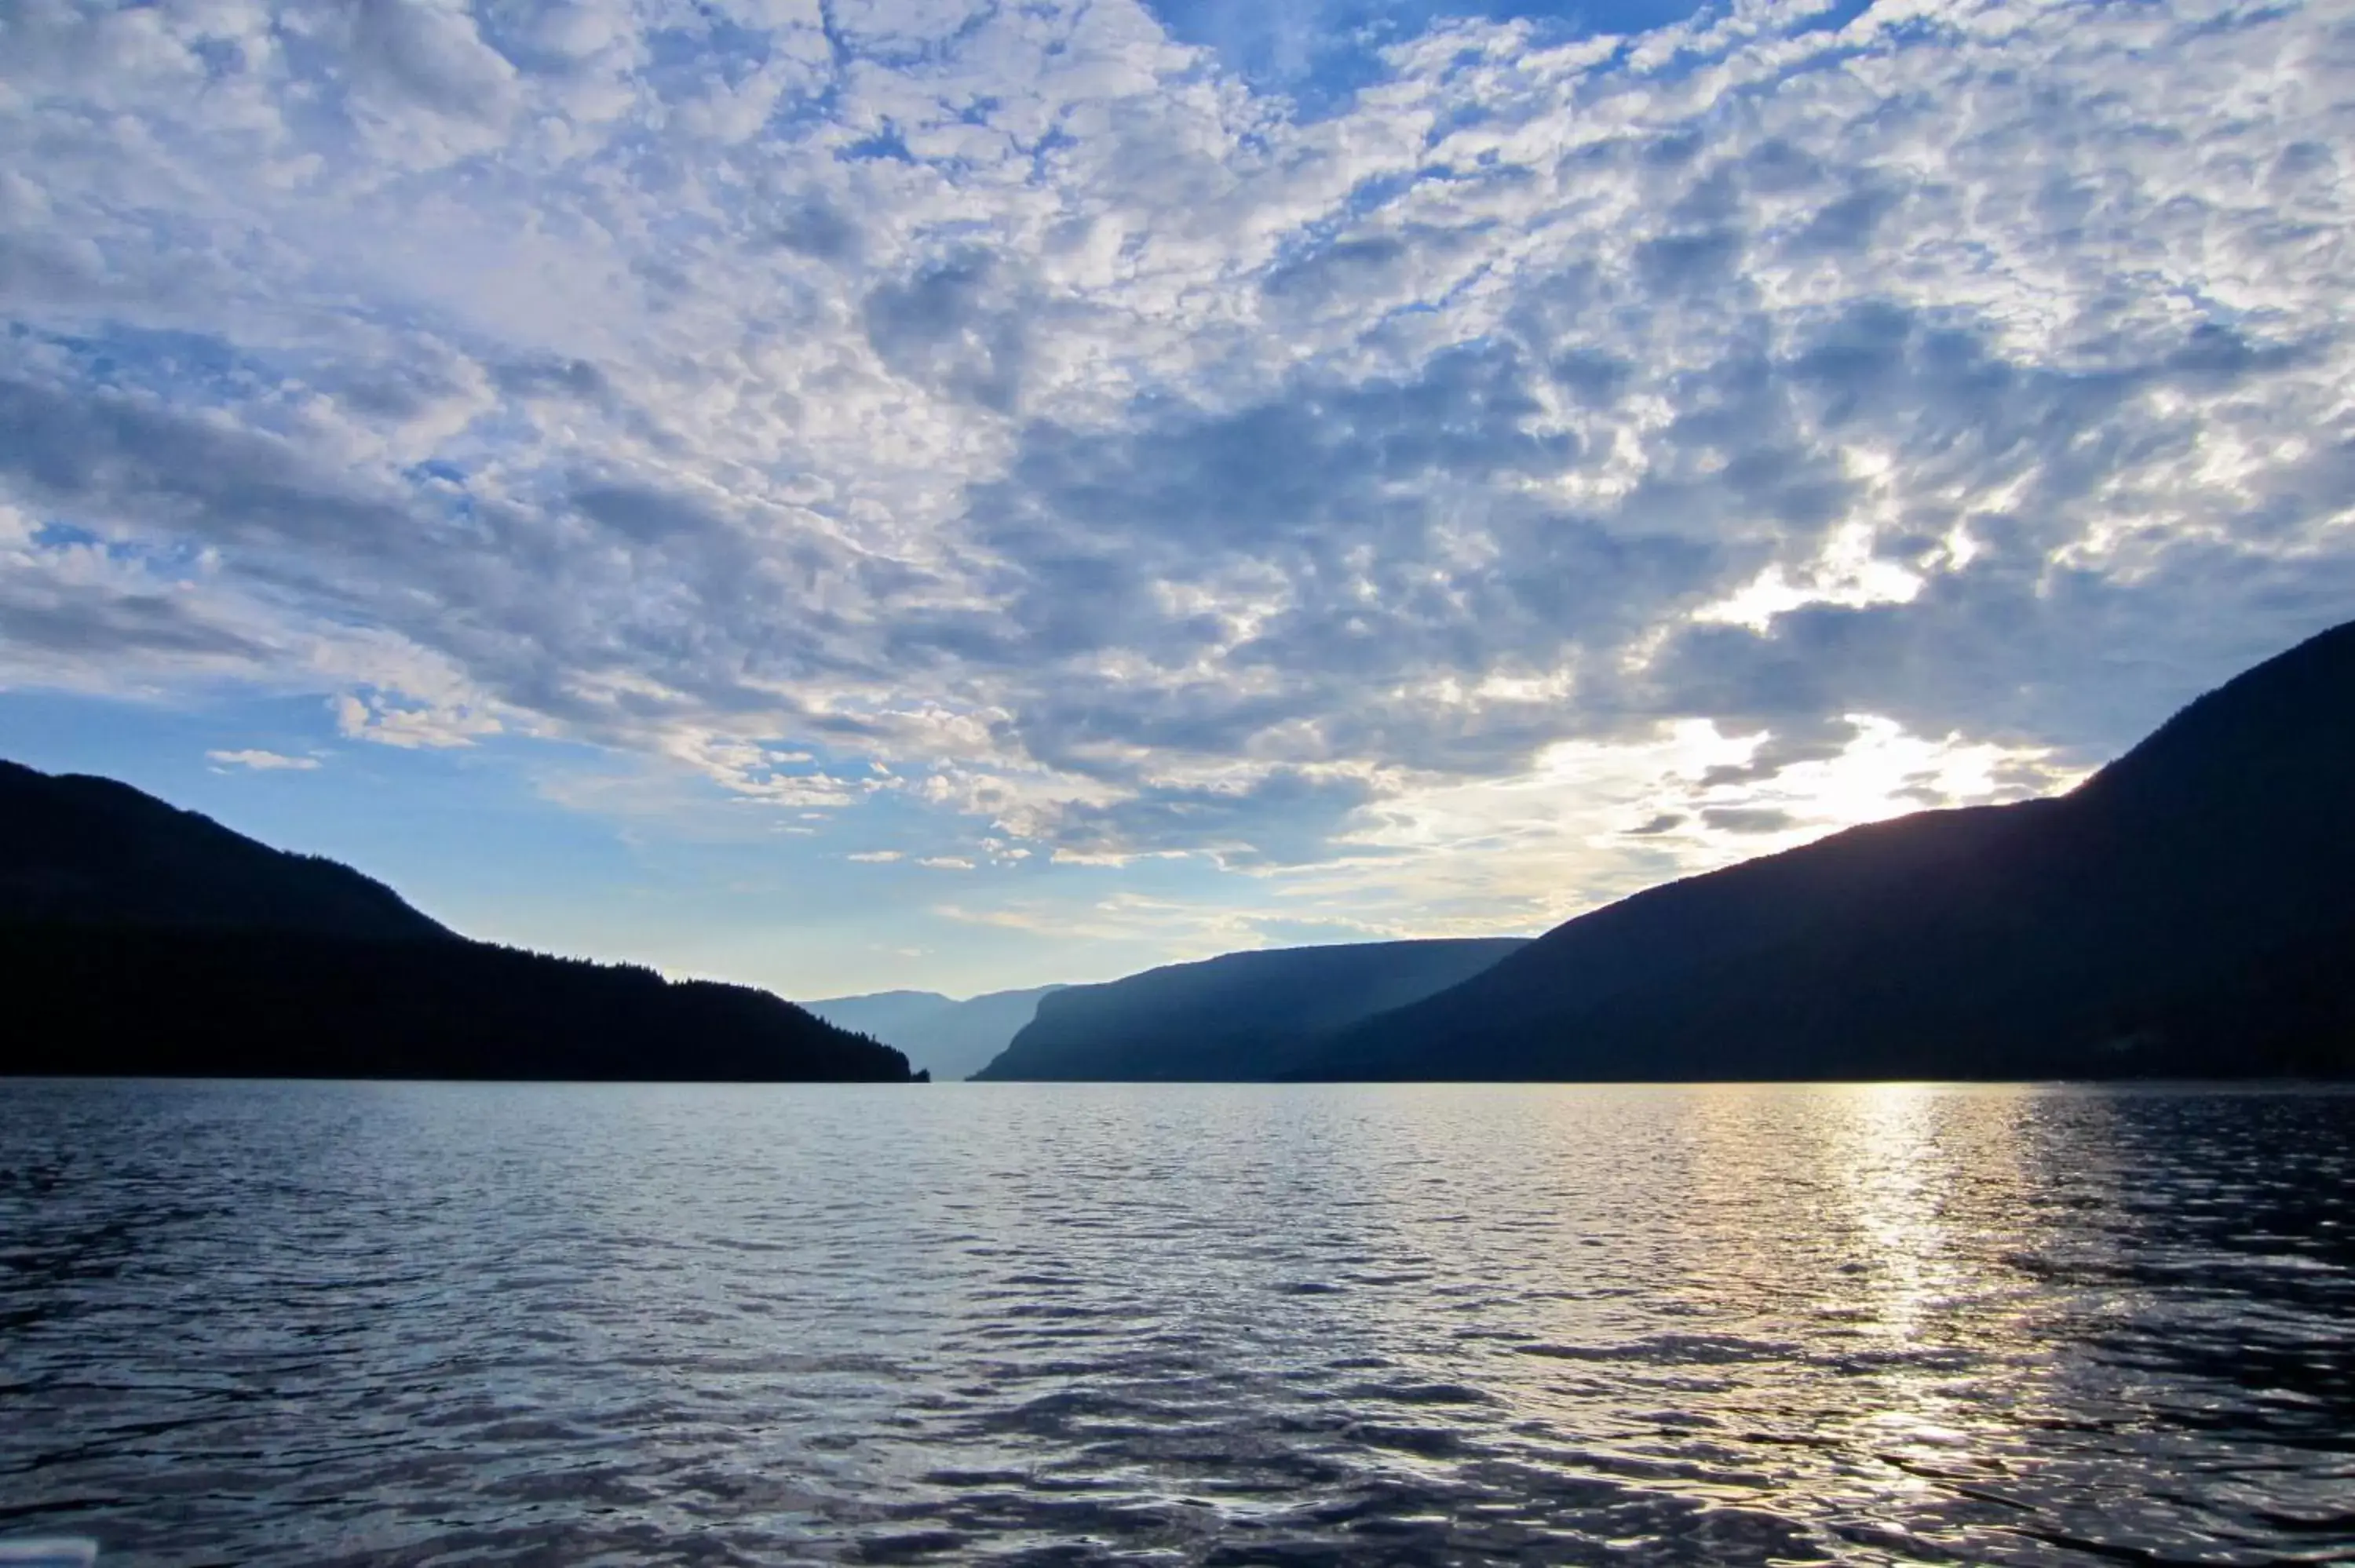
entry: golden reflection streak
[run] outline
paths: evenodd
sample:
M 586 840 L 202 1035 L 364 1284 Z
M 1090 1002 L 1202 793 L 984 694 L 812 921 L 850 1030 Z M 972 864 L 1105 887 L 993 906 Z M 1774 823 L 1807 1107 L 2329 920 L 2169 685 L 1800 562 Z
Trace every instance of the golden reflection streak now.
M 1919 1084 L 1892 1083 L 1855 1086 L 1844 1095 L 1849 1113 L 1835 1146 L 1845 1158 L 1844 1184 L 1861 1251 L 1870 1258 L 1869 1318 L 1859 1326 L 1900 1356 L 1876 1385 L 1881 1406 L 1864 1416 L 1864 1425 L 1879 1430 L 1881 1441 L 1951 1446 L 1966 1440 L 1950 1420 L 1955 1412 L 1942 1391 L 1945 1381 L 1902 1354 L 1944 1338 L 1949 1326 L 1944 1308 L 1970 1295 L 1976 1283 L 1970 1262 L 1955 1253 L 1947 1213 L 1957 1175 L 1951 1153 L 1942 1146 L 1939 1123 L 1956 1092 Z
M 1875 1367 L 1864 1387 L 1871 1404 L 1854 1413 L 1852 1438 L 1881 1464 L 1886 1499 L 1955 1500 L 1965 1485 L 1983 1497 L 2014 1476 L 2021 1430 L 2054 1407 L 2046 1366 L 2030 1319 L 2035 1285 L 2005 1261 L 2037 1249 L 2035 1232 L 2043 1223 L 2030 1127 L 2041 1091 L 2024 1086 L 1899 1084 L 1856 1086 L 1840 1092 L 1845 1114 L 1829 1131 L 1821 1156 L 1836 1167 L 1849 1222 L 1849 1245 L 1864 1266 L 1845 1303 Z
M 1744 1436 L 1742 1446 L 1777 1507 L 1965 1541 L 1991 1516 L 1959 1488 L 2004 1489 L 2019 1462 L 2019 1434 L 2053 1408 L 2049 1372 L 2030 1320 L 2037 1284 L 2006 1261 L 2041 1249 L 2041 1163 L 2032 1126 L 2044 1090 L 2015 1086 L 1894 1083 L 1868 1085 L 1721 1085 L 1646 1091 L 1599 1087 L 1550 1106 L 1560 1177 L 1618 1222 L 1602 1252 L 1558 1258 L 1563 1287 L 1593 1286 L 1595 1263 L 1637 1290 L 1605 1302 L 1587 1289 L 1563 1288 L 1540 1332 L 1563 1345 L 1653 1349 L 1657 1362 L 1622 1367 L 1568 1364 L 1531 1403 L 1547 1415 L 1657 1457 L 1678 1451 L 1679 1437 L 1646 1419 L 1636 1388 L 1657 1381 L 1659 1404 Z M 1610 1147 L 1649 1118 L 1598 1116 L 1616 1097 L 1687 1098 L 1667 1138 Z M 1663 1243 L 1646 1258 L 1611 1257 L 1614 1246 L 1640 1237 Z M 1697 1476 L 1689 1490 L 1718 1494 Z

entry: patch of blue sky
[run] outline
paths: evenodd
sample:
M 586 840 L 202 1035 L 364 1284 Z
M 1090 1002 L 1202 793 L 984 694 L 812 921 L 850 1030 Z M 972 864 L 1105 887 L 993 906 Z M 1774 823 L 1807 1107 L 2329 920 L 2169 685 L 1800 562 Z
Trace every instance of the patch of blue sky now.
M 882 128 L 867 137 L 840 148 L 836 156 L 844 162 L 893 161 L 912 165 L 917 161 L 898 128 L 887 122 Z
M 1025 149 L 1030 160 L 1030 171 L 1027 184 L 1040 188 L 1053 185 L 1060 177 L 1056 164 L 1057 155 L 1080 146 L 1079 140 L 1060 125 L 1050 127 Z M 1133 250 L 1142 245 L 1144 236 L 1131 234 L 1124 242 Z
M 402 475 L 411 485 L 411 493 L 421 505 L 437 509 L 442 517 L 472 529 L 480 523 L 483 505 L 465 471 L 455 464 L 437 460 L 403 469 Z M 553 484 L 544 478 L 537 487 L 544 491 L 553 490 Z
M 224 400 L 276 387 L 283 381 L 285 367 L 265 362 L 219 335 L 171 329 L 145 328 L 116 321 L 90 333 L 34 334 L 35 339 L 64 356 L 93 385 L 123 390 L 140 390 L 169 395 L 201 394 Z
M 203 555 L 203 546 L 192 541 L 110 536 L 72 523 L 52 518 L 42 521 L 33 529 L 32 543 L 38 548 L 59 551 L 97 548 L 110 560 L 139 566 L 160 579 L 183 578 L 195 571 Z
M 56 549 L 89 546 L 104 543 L 102 536 L 80 525 L 52 520 L 37 524 L 32 535 L 33 542 L 38 546 Z
M 1434 165 L 1427 165 L 1411 172 L 1380 174 L 1360 181 L 1349 192 L 1341 207 L 1340 218 L 1345 221 L 1364 217 L 1391 204 L 1426 179 L 1446 178 L 1446 171 Z

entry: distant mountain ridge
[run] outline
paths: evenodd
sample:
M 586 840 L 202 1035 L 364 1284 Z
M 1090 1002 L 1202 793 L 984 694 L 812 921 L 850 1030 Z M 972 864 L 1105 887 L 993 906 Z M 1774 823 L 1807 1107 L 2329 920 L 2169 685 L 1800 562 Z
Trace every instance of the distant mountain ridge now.
M 900 1049 L 917 1067 L 930 1071 L 935 1081 L 966 1078 L 993 1060 L 1032 1019 L 1041 999 L 1064 988 L 1052 985 L 986 993 L 960 1001 L 931 991 L 898 991 L 825 999 L 803 1003 L 813 1013 L 841 1027 L 855 1030 Z
M 1039 1002 L 1037 1017 L 975 1078 L 984 1080 L 1202 1081 L 1266 1079 L 1293 1065 L 1323 1033 L 1438 991 L 1487 968 L 1525 945 L 1525 938 L 1469 938 L 1349 944 L 1238 952 L 1192 963 L 1166 966 L 1109 982 L 1062 989 Z
M 880 1038 L 887 1030 L 903 1029 L 956 1005 L 956 1000 L 942 993 L 915 990 L 896 990 L 815 1000 L 800 1000 L 799 1005 L 843 1027 L 855 1028 Z
M 2209 693 L 2069 795 L 2009 806 L 1925 812 L 1849 830 L 1796 849 L 1649 890 L 1567 923 L 1478 977 L 1338 1033 L 1292 1070 L 1318 1078 L 1779 1078 L 2222 1076 L 2355 1073 L 2355 622 L 2324 633 Z
M 383 885 L 334 861 L 277 850 L 110 779 L 48 775 L 0 761 L 0 985 L 10 1023 L 0 1074 L 757 1081 L 817 1079 L 906 1082 L 911 1073 L 903 1054 L 750 987 L 667 980 L 647 969 L 564 959 L 465 939 L 416 911 Z

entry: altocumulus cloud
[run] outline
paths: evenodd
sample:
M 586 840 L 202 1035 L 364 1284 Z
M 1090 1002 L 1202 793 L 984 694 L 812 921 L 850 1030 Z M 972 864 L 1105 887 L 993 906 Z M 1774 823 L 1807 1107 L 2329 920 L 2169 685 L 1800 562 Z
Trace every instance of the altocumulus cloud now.
M 972 858 L 1191 855 L 1476 927 L 1920 801 L 2004 798 L 2067 777 L 2236 665 L 2355 609 L 2355 353 L 2347 337 L 2355 25 L 2333 5 L 1743 2 L 1630 39 L 1476 19 L 1441 22 L 1389 48 L 1354 93 L 1314 104 L 1174 36 L 1143 5 L 723 0 L 703 5 L 26 4 L 0 19 L 0 677 L 100 692 L 227 682 L 332 696 L 352 736 L 412 746 L 539 735 L 676 758 L 748 795 L 838 814 L 884 795 L 969 824 Z
M 258 771 L 307 771 L 319 769 L 321 763 L 317 758 L 290 756 L 263 749 L 250 748 L 237 750 L 211 750 L 207 753 L 208 760 L 225 768 L 239 768 Z

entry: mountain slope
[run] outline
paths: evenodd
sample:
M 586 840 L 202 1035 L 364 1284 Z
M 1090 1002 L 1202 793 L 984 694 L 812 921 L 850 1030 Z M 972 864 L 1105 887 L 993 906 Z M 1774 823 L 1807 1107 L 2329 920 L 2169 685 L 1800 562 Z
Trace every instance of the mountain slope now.
M 2047 1077 L 2355 1071 L 2346 1001 L 2327 979 L 2349 944 L 2355 840 L 2355 623 L 2318 636 L 2204 696 L 2068 796 L 2020 805 L 1923 813 L 1844 832 L 1810 845 L 1649 891 L 1570 922 L 1470 981 L 1353 1027 L 1310 1053 L 1302 1076 L 1391 1078 Z
M 277 850 L 112 779 L 81 775 L 50 775 L 0 760 L 0 918 L 293 929 L 357 938 L 450 938 L 453 933 L 407 905 L 390 888 L 334 861 Z
M 827 999 L 804 1003 L 813 1013 L 840 1026 L 858 1031 L 902 1050 L 918 1068 L 928 1070 L 935 1080 L 962 1079 L 978 1071 L 999 1054 L 1032 1018 L 1041 999 L 1063 987 L 1050 986 L 988 993 L 960 1001 L 929 991 L 899 991 Z
M 1016 1035 L 1004 1053 L 974 1076 L 986 1080 L 1208 1081 L 1272 1077 L 1322 1033 L 1430 994 L 1484 969 L 1524 945 L 1521 938 L 1388 942 L 1244 952 L 1150 970 L 1105 984 L 1069 987 L 1040 1001 L 1035 1020 Z
M 799 1005 L 827 1022 L 882 1039 L 920 1025 L 956 1004 L 955 1000 L 939 992 L 910 990 L 892 991 L 799 1001 Z
M 0 1074 L 905 1082 L 911 1070 L 899 1051 L 831 1025 L 763 991 L 707 982 L 673 983 L 645 969 L 568 960 L 464 939 L 418 913 L 381 885 L 334 862 L 277 851 L 110 779 L 49 776 L 0 762 L 0 990 L 9 1012 Z

